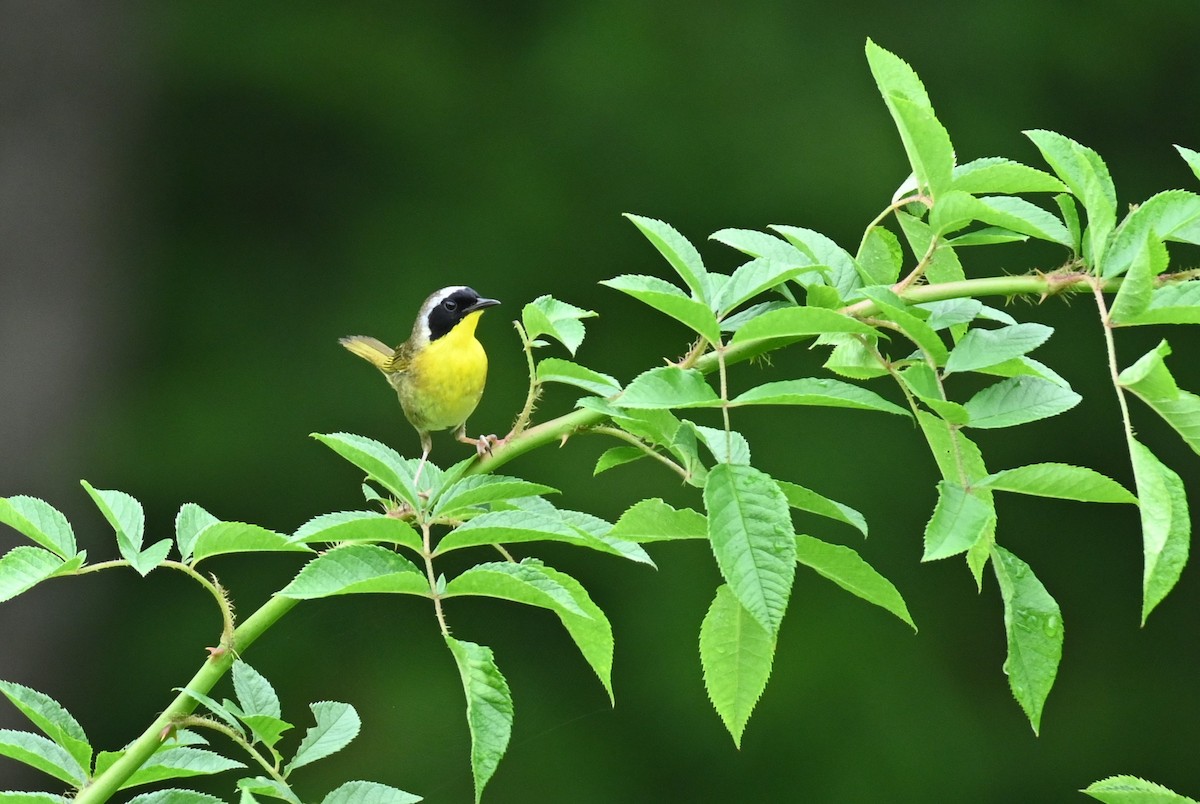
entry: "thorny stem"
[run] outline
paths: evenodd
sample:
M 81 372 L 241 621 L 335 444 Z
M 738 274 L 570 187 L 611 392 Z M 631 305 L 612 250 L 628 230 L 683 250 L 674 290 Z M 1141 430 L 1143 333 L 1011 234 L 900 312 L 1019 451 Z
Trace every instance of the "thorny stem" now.
M 528 426 L 541 393 L 541 383 L 537 380 L 535 364 L 533 354 L 533 346 L 525 330 L 519 321 L 514 321 L 513 324 L 519 335 L 526 358 L 529 378 L 529 385 L 525 404 L 514 423 L 512 428 L 507 438 L 513 438 L 521 434 Z
M 1103 331 L 1111 379 L 1115 390 L 1127 439 L 1132 441 L 1134 434 L 1131 419 L 1124 390 L 1119 382 L 1119 370 L 1113 335 L 1113 328 L 1108 307 L 1104 297 L 1101 285 L 1102 280 L 1096 279 L 1092 284 L 1092 288 L 1100 318 Z
M 907 276 L 892 287 L 893 292 L 900 294 L 912 286 L 922 278 L 938 248 L 940 239 L 938 235 L 932 235 L 926 251 L 914 268 Z
M 178 729 L 189 728 L 206 728 L 223 734 L 245 751 L 275 780 L 286 785 L 286 778 L 280 771 L 277 763 L 272 763 L 258 751 L 237 731 L 225 724 L 210 718 L 190 715 L 177 720 L 173 725 Z

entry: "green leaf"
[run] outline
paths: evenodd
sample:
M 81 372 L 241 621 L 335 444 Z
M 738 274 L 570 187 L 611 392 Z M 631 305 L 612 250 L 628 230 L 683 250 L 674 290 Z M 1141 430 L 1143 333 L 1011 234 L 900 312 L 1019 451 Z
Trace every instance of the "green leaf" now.
M 916 626 L 901 595 L 894 585 L 873 568 L 854 550 L 845 546 L 827 543 L 806 535 L 797 535 L 797 561 L 810 568 L 849 592 L 892 613 L 916 631 Z
M 1088 215 L 1087 240 L 1084 251 L 1092 265 L 1102 265 L 1105 245 L 1115 225 L 1117 208 L 1116 192 L 1107 167 L 1096 152 L 1060 134 L 1043 130 L 1030 130 L 1024 132 L 1038 148 L 1046 161 L 1083 205 Z
M 698 425 L 688 422 L 695 430 L 698 440 L 705 445 L 717 462 L 745 464 L 751 464 L 751 457 L 749 445 L 747 440 L 740 432 Z
M 955 236 L 944 241 L 949 245 L 953 247 L 965 246 L 992 245 L 1015 242 L 1025 242 L 1029 239 L 1028 235 L 1018 233 L 1002 227 L 987 226 Z
M 812 271 L 811 261 L 805 256 L 800 262 L 792 261 L 784 261 L 762 256 L 738 267 L 715 294 L 712 303 L 719 317 L 723 317 L 750 299 L 804 273 Z
M 594 476 L 617 466 L 632 462 L 647 456 L 647 452 L 640 448 L 632 446 L 622 446 L 609 449 L 600 455 L 593 470 Z
M 314 518 L 305 523 L 290 537 L 290 541 L 303 544 L 353 542 L 381 542 L 401 545 L 418 552 L 423 548 L 420 536 L 408 522 L 373 511 L 352 511 L 325 514 Z
M 1169 240 L 1190 243 L 1200 243 L 1200 195 L 1182 190 L 1168 190 L 1155 195 L 1132 211 L 1117 230 L 1101 264 L 1101 275 L 1107 278 L 1121 275 L 1129 269 L 1137 255 L 1144 247 L 1147 240 Z
M 170 540 L 161 540 L 143 551 L 141 547 L 144 535 L 145 518 L 141 503 L 131 496 L 121 491 L 96 489 L 86 481 L 80 482 L 115 531 L 120 554 L 143 577 L 165 560 L 170 548 Z
M 755 230 L 729 228 L 720 230 L 710 235 L 710 239 L 724 244 L 755 258 L 764 257 L 795 264 L 812 264 L 811 258 L 791 243 L 767 233 Z
M 1111 776 L 1093 783 L 1081 791 L 1093 798 L 1109 804 L 1196 804 L 1195 800 L 1178 794 L 1161 785 L 1128 775 Z M 1198 175 L 1200 175 L 1200 167 L 1197 167 Z
M 626 431 L 652 444 L 664 448 L 682 465 L 686 473 L 686 482 L 698 487 L 702 486 L 707 471 L 700 459 L 695 429 L 683 422 L 668 410 L 660 409 L 622 410 L 595 398 L 580 400 L 579 406 L 600 411 Z
M 1023 355 L 1041 346 L 1053 333 L 1053 328 L 1038 323 L 1024 323 L 993 329 L 971 328 L 952 350 L 946 362 L 946 374 L 975 370 L 1000 363 Z
M 857 263 L 864 276 L 864 282 L 868 285 L 890 285 L 897 281 L 903 262 L 903 250 L 896 235 L 889 230 L 880 226 L 875 226 L 869 230 L 863 240 L 856 258 Z
M 1138 250 L 1118 291 L 1109 312 L 1109 320 L 1115 324 L 1138 323 L 1138 318 L 1148 310 L 1153 298 L 1155 276 L 1167 270 L 1169 257 L 1165 244 L 1151 233 L 1143 243 L 1142 248 Z
M 416 463 L 402 458 L 395 450 L 369 438 L 347 433 L 315 434 L 311 436 L 324 444 L 366 473 L 369 478 L 415 509 L 420 509 L 421 505 L 412 481 Z M 424 471 L 428 472 L 431 467 L 427 466 Z
M 1191 525 L 1185 488 L 1180 476 L 1166 466 L 1146 447 L 1131 437 L 1129 444 L 1139 503 L 1143 538 L 1144 561 L 1142 623 L 1146 622 L 1149 614 L 1165 597 L 1178 581 L 1188 557 L 1190 546 Z
M 1200 153 L 1194 150 L 1178 145 L 1174 145 L 1176 149 L 1186 162 L 1198 179 L 1200 179 Z
M 995 491 L 1005 491 L 1029 495 L 1098 503 L 1128 503 L 1137 504 L 1137 498 L 1117 482 L 1092 469 L 1060 463 L 1038 463 L 994 473 L 972 484 L 989 488 Z
M 807 338 L 828 333 L 849 333 L 872 337 L 876 334 L 872 328 L 855 319 L 832 310 L 816 307 L 788 307 L 767 312 L 749 321 L 738 329 L 731 340 L 731 344 L 761 346 L 764 351 L 792 343 Z
M 231 673 L 238 704 L 243 713 L 249 715 L 266 715 L 277 718 L 281 716 L 280 700 L 274 689 L 264 676 L 240 659 L 236 659 L 232 666 Z
M 929 282 L 936 283 L 965 280 L 965 272 L 952 247 L 946 245 L 944 240 L 933 244 L 933 233 L 928 224 L 914 216 L 899 210 L 895 213 L 898 221 L 913 253 L 923 255 L 929 253 L 931 244 L 935 247 L 927 264 L 925 275 Z
M 215 774 L 229 770 L 246 767 L 243 763 L 226 758 L 212 751 L 187 747 L 169 747 L 158 750 L 135 772 L 122 784 L 121 789 L 173 779 Z
M 0 602 L 6 601 L 26 591 L 41 582 L 55 576 L 66 566 L 59 557 L 44 549 L 28 545 L 23 545 L 14 548 L 0 558 Z
M 919 316 L 925 311 L 906 305 L 897 295 L 887 288 L 863 288 L 863 295 L 875 303 L 883 315 L 892 320 L 908 338 L 935 362 L 940 365 L 946 361 L 948 352 L 940 336 Z
M 721 573 L 743 607 L 771 634 L 777 634 L 790 595 L 795 573 L 795 539 L 786 498 L 773 478 L 752 467 L 732 464 L 718 464 L 709 473 L 704 489 L 704 496 L 708 519 L 709 538 Z
M 197 563 L 202 560 L 216 555 L 246 552 L 299 552 L 312 553 L 311 549 L 301 542 L 291 540 L 288 536 L 254 525 L 237 522 L 218 522 L 207 527 L 198 534 L 192 549 L 192 564 Z
M 1050 417 L 1070 409 L 1079 403 L 1081 397 L 1073 391 L 1041 378 L 1025 376 L 1020 376 L 998 382 L 975 394 L 965 405 L 970 418 L 969 426 L 984 429 L 1008 427 Z
M 748 390 L 730 401 L 731 406 L 758 405 L 808 405 L 873 410 L 907 416 L 909 412 L 869 390 L 842 381 L 822 378 L 804 378 L 804 379 L 770 382 Z
M 870 379 L 887 375 L 888 371 L 868 344 L 874 345 L 875 338 L 866 339 L 845 335 L 828 335 L 822 337 L 819 342 L 823 345 L 834 343 L 834 348 L 822 366 L 841 376 L 858 380 Z
M 241 718 L 243 723 L 250 728 L 253 738 L 267 746 L 273 748 L 283 734 L 293 728 L 293 724 L 287 722 L 276 716 L 243 714 Z
M 917 75 L 907 63 L 868 40 L 866 51 L 871 71 L 895 123 L 919 185 L 935 197 L 950 186 L 954 164 L 954 151 L 946 130 L 937 120 L 924 87 Z
M 1074 198 L 1068 193 L 1060 193 L 1053 198 L 1059 208 L 1061 216 L 1071 235 L 1073 254 L 1079 254 L 1082 249 L 1082 238 L 1079 214 Z
M 625 213 L 625 217 L 634 223 L 667 260 L 691 290 L 693 298 L 710 307 L 711 299 L 709 286 L 710 280 L 699 253 L 691 243 L 671 226 L 661 221 L 632 214 Z
M 0 792 L 0 804 L 70 804 L 69 800 L 63 796 L 46 793 L 26 792 Z
M 632 380 L 621 395 L 614 400 L 614 404 L 622 408 L 644 409 L 649 408 L 679 408 L 720 406 L 720 398 L 697 369 L 684 369 L 674 366 L 661 366 L 645 372 Z
M 574 355 L 584 339 L 585 329 L 581 319 L 594 317 L 598 314 L 558 300 L 548 295 L 543 295 L 525 305 L 522 311 L 522 322 L 528 338 L 532 341 L 544 335 L 550 336 L 559 341 Z
M 707 522 L 705 516 L 689 508 L 676 509 L 656 497 L 640 501 L 625 511 L 612 528 L 609 535 L 640 543 L 685 539 L 706 539 L 708 535 Z
M 1070 247 L 1073 243 L 1071 233 L 1063 223 L 1051 213 L 1021 198 L 1008 196 L 988 196 L 975 199 L 974 218 L 979 221 L 1050 242 L 1054 242 Z
M 452 517 L 480 507 L 509 500 L 558 492 L 555 488 L 513 477 L 492 474 L 490 475 L 475 475 L 462 478 L 444 490 L 434 502 L 432 515 L 441 518 Z
M 282 800 L 291 804 L 303 804 L 288 784 L 268 777 L 257 777 L 240 779 L 237 784 L 237 788 L 242 792 L 241 804 L 249 804 L 247 800 L 248 796 L 251 802 L 258 802 L 252 797 L 256 795 Z
M 1142 357 L 1134 364 L 1120 373 L 1118 380 L 1121 386 L 1131 391 L 1147 404 L 1173 428 L 1196 453 L 1200 454 L 1200 396 L 1179 388 L 1170 372 L 1165 365 L 1164 358 L 1172 352 L 1165 339 L 1153 350 Z
M 188 696 L 203 706 L 232 729 L 237 734 L 245 736 L 245 732 L 240 723 L 234 715 L 228 708 L 206 694 L 187 688 L 174 688 L 174 690 Z M 101 766 L 100 758 L 97 758 L 97 769 Z M 101 757 L 106 756 L 102 752 Z M 115 757 L 109 762 L 115 761 Z
M 671 283 L 656 277 L 636 275 L 622 275 L 599 283 L 625 293 L 679 321 L 714 344 L 720 343 L 720 328 L 716 315 L 707 303 L 688 296 L 681 290 Z
M 578 581 L 535 560 L 527 559 L 521 563 L 495 562 L 478 565 L 465 571 L 447 584 L 444 597 L 468 595 L 487 596 L 549 609 L 558 616 L 601 681 L 612 700 L 611 674 L 613 655 L 613 638 L 611 626 L 603 613 Z
M 802 486 L 784 481 L 776 481 L 779 487 L 784 494 L 790 507 L 842 522 L 856 528 L 865 538 L 868 534 L 868 524 L 860 512 L 848 506 L 828 498 Z
M 537 363 L 536 375 L 539 382 L 544 383 L 554 382 L 574 386 L 602 397 L 607 397 L 617 393 L 622 389 L 615 378 L 569 361 L 557 358 L 545 358 Z
M 307 730 L 292 760 L 285 769 L 285 774 L 289 774 L 295 769 L 309 764 L 341 750 L 357 736 L 361 728 L 361 721 L 353 706 L 346 703 L 323 701 L 309 705 L 317 723 Z
M 39 729 L 55 743 L 61 747 L 83 768 L 90 768 L 93 750 L 83 729 L 74 717 L 56 701 L 43 693 L 13 682 L 0 681 L 0 691 Z
M 769 679 L 775 651 L 776 638 L 744 609 L 728 585 L 721 585 L 702 623 L 700 631 L 700 654 L 706 690 L 713 705 L 738 747 L 747 722 Z
M 1058 605 L 1025 562 L 1001 547 L 995 546 L 992 552 L 992 565 L 996 575 L 1004 605 L 1004 620 L 1007 639 L 1007 656 L 1004 666 L 1014 696 L 1026 714 L 1036 735 L 1039 729 L 1044 704 L 1055 679 L 1061 658 L 1064 633 L 1062 616 Z
M 165 789 L 142 794 L 131 799 L 127 804 L 225 804 L 222 800 L 214 796 L 189 790 L 179 789 Z
M 940 417 L 947 421 L 957 425 L 967 424 L 969 416 L 964 406 L 944 399 L 942 390 L 936 373 L 926 362 L 910 364 L 900 372 L 900 378 L 913 394 Z
M 195 503 L 185 503 L 180 509 L 175 519 L 176 541 L 181 558 L 186 562 L 191 559 L 196 539 L 203 530 L 209 526 L 218 523 L 219 519 Z
M 1167 284 L 1152 291 L 1149 307 L 1141 313 L 1135 320 L 1122 322 L 1126 324 L 1200 324 L 1200 280 Z
M 341 785 L 322 798 L 321 804 L 412 804 L 424 800 L 420 797 L 389 786 L 369 781 L 352 781 Z
M 785 237 L 787 241 L 807 255 L 813 262 L 815 267 L 828 266 L 831 273 L 829 281 L 841 298 L 846 298 L 863 285 L 859 268 L 850 254 L 827 236 L 813 230 L 800 227 L 773 224 L 770 228 Z
M 995 525 L 996 513 L 991 499 L 968 491 L 958 483 L 944 480 L 938 482 L 938 499 L 934 512 L 925 529 L 924 539 L 925 547 L 921 561 L 929 561 L 943 559 L 966 551 L 988 535 Z
M 279 592 L 280 596 L 298 599 L 312 599 L 342 594 L 363 593 L 399 593 L 421 595 L 429 595 L 429 583 L 424 573 L 410 561 L 392 550 L 374 545 L 352 544 L 333 549 L 308 562 L 285 588 Z
M 65 516 L 51 505 L 39 499 L 22 495 L 6 498 L 0 498 L 0 522 L 8 525 L 43 547 L 56 554 L 65 561 L 74 557 L 78 551 L 73 531 Z
M 0 756 L 5 756 L 32 767 L 74 787 L 81 787 L 86 777 L 86 771 L 68 751 L 45 737 L 33 733 L 4 729 L 0 729 Z
M 445 640 L 453 655 L 459 670 L 467 702 L 467 717 L 472 741 L 471 762 L 475 786 L 475 802 L 479 803 L 484 788 L 494 773 L 507 748 L 511 734 L 514 714 L 512 699 L 507 682 L 496 666 L 491 648 L 446 636 Z
M 1042 171 L 1008 159 L 996 157 L 987 157 L 954 167 L 952 189 L 974 194 L 993 193 L 1011 194 L 1033 192 L 1061 192 L 1066 190 L 1065 185 L 1053 176 Z

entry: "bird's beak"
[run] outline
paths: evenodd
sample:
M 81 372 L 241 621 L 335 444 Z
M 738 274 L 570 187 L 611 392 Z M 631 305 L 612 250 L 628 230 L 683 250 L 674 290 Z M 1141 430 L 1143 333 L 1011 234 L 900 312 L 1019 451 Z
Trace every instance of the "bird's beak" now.
M 468 313 L 484 309 L 488 307 L 500 305 L 500 301 L 494 299 L 484 298 L 479 298 L 477 301 L 463 310 L 464 313 Z

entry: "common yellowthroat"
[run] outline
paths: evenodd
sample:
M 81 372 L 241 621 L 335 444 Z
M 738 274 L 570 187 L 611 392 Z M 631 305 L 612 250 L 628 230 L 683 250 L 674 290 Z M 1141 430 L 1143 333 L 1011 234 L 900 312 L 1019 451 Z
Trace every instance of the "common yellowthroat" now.
M 467 286 L 450 286 L 437 291 L 427 298 L 419 311 L 408 339 L 394 350 L 375 338 L 363 336 L 342 337 L 339 342 L 348 350 L 378 368 L 397 392 L 405 416 L 419 434 L 423 452 L 420 466 L 414 479 L 415 484 L 432 448 L 431 432 L 454 428 L 456 440 L 474 445 L 481 454 L 489 450 L 496 437 L 486 436 L 475 439 L 466 436 L 466 420 L 480 401 L 487 375 L 487 355 L 474 334 L 480 317 L 485 308 L 500 304 L 497 300 L 480 297 L 476 291 Z

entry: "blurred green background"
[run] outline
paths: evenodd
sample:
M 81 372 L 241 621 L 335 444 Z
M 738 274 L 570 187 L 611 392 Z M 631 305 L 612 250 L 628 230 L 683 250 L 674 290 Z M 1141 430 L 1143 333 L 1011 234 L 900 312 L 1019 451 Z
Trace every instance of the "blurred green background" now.
M 1170 145 L 1200 146 L 1195 0 L 974 3 L 605 2 L 86 3 L 0 4 L 0 495 L 32 493 L 65 510 L 94 560 L 113 555 L 112 536 L 76 481 L 129 491 L 145 503 L 151 539 L 169 535 L 177 506 L 193 500 L 219 516 L 289 532 L 313 515 L 360 506 L 357 472 L 306 435 L 343 430 L 381 439 L 412 455 L 419 444 L 380 377 L 336 346 L 338 336 L 360 333 L 401 341 L 422 298 L 439 286 L 465 282 L 505 303 L 482 320 L 493 375 L 471 430 L 505 433 L 524 396 L 524 360 L 508 320 L 544 292 L 598 312 L 579 360 L 623 380 L 686 349 L 685 333 L 596 282 L 620 273 L 669 270 L 620 212 L 635 212 L 671 221 L 722 271 L 738 263 L 728 248 L 703 241 L 715 229 L 786 223 L 818 229 L 850 248 L 909 171 L 862 54 L 867 36 L 910 61 L 923 78 L 962 160 L 997 154 L 1041 164 L 1021 129 L 1052 128 L 1093 146 L 1108 160 L 1123 206 L 1165 188 L 1197 185 Z M 695 637 L 719 577 L 702 544 L 653 548 L 659 571 L 554 546 L 529 550 L 583 580 L 616 628 L 615 709 L 550 614 L 495 602 L 455 603 L 449 612 L 456 636 L 493 646 L 516 699 L 512 745 L 487 791 L 490 802 L 822 801 L 1076 801 L 1078 788 L 1112 773 L 1133 773 L 1200 795 L 1196 620 L 1200 596 L 1194 566 L 1144 628 L 1139 628 L 1141 552 L 1134 509 L 1003 498 L 998 539 L 1032 565 L 1062 606 L 1068 636 L 1059 678 L 1036 738 L 1006 688 L 1001 607 L 991 579 L 980 596 L 959 560 L 920 566 L 921 533 L 934 501 L 935 470 L 915 429 L 897 419 L 835 410 L 735 415 L 762 468 L 857 506 L 871 522 L 871 539 L 823 521 L 799 520 L 803 530 L 855 546 L 903 591 L 921 630 L 916 637 L 897 621 L 802 570 L 769 686 L 737 751 L 704 696 Z M 244 657 L 276 683 L 299 735 L 311 700 L 349 700 L 364 717 L 363 734 L 348 750 L 293 776 L 312 801 L 344 779 L 371 778 L 444 802 L 470 801 L 469 747 L 458 678 L 428 609 L 415 599 L 360 597 L 301 604 Z M 177 576 L 110 573 L 44 585 L 0 608 L 0 677 L 32 685 L 65 703 L 99 745 L 113 749 L 136 735 L 198 666 L 219 625 L 204 594 Z M 1070 379 L 1086 401 L 1060 418 L 977 438 L 994 469 L 1047 460 L 1086 464 L 1131 484 L 1094 310 L 1084 298 L 1012 311 L 1061 329 L 1037 355 Z M 522 458 L 506 470 L 562 488 L 560 504 L 612 519 L 642 495 L 699 505 L 673 476 L 639 464 L 591 478 L 602 441 L 584 437 Z M 257 555 L 210 562 L 246 615 L 296 572 L 296 558 Z M 964 255 L 969 275 L 1056 267 L 1063 253 L 1019 244 Z M 1199 506 L 1198 458 L 1138 408 L 1139 433 L 1181 476 Z M 766 368 L 739 367 L 734 384 L 818 372 L 820 355 L 795 349 Z M 1171 364 L 1183 386 L 1200 390 L 1196 335 L 1176 329 Z M 1165 332 L 1119 332 L 1118 351 L 1128 365 Z M 34 787 L 42 781 L 3 760 L 0 788 Z M 569 410 L 571 395 L 549 393 L 542 416 Z M 462 452 L 444 435 L 433 450 L 443 464 Z M 228 799 L 232 775 L 205 784 Z M 0 727 L 21 724 L 5 705 Z

